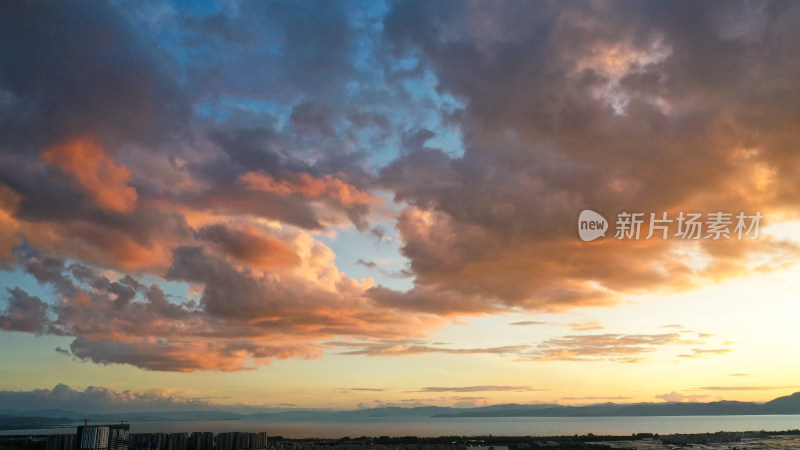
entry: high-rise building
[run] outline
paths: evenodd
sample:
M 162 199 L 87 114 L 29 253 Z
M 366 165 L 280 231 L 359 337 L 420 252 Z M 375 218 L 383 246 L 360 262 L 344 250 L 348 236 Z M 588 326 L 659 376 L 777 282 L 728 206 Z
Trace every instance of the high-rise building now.
M 76 435 L 72 434 L 60 434 L 49 436 L 47 442 L 46 446 L 46 450 L 74 450 L 75 447 Z
M 130 424 L 117 424 L 115 425 L 86 425 L 78 427 L 74 442 L 73 448 L 79 450 L 128 450 L 130 438 Z
M 165 450 L 186 450 L 188 442 L 188 437 L 187 433 L 171 433 L 167 435 Z
M 267 445 L 267 436 L 266 432 L 252 433 L 256 436 L 251 437 L 252 443 L 252 448 L 260 450 L 262 449 L 266 449 Z
M 131 441 L 132 445 L 129 447 L 135 450 L 165 450 L 166 442 L 166 435 L 163 433 L 138 433 L 131 436 Z
M 216 441 L 216 450 L 242 450 L 265 449 L 267 445 L 267 437 L 266 432 L 257 433 L 237 432 L 229 432 L 227 433 L 218 433 Z
M 234 433 L 225 432 L 217 434 L 216 439 L 216 450 L 233 450 L 234 448 L 233 437 Z
M 233 438 L 233 450 L 243 450 L 251 448 L 250 443 L 250 433 L 236 432 Z
M 108 450 L 128 450 L 130 441 L 130 424 L 118 424 L 116 425 L 109 425 L 109 435 Z
M 214 436 L 212 432 L 193 432 L 190 439 L 189 444 L 192 450 L 213 450 L 214 446 Z
M 86 425 L 77 427 L 76 440 L 76 448 L 79 450 L 108 450 L 109 438 L 109 426 L 90 426 Z

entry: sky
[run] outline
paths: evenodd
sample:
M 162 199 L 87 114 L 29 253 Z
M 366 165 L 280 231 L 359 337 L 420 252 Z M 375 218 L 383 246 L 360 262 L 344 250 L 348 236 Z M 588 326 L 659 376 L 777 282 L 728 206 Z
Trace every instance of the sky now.
M 0 409 L 60 408 L 77 410 L 154 411 L 195 409 L 312 408 L 352 409 L 385 406 L 475 406 L 508 403 L 566 403 L 766 400 L 800 391 L 800 360 L 797 356 L 800 265 L 800 4 L 794 2 L 733 2 L 267 1 L 223 0 L 216 2 L 3 2 L 0 30 Z M 589 209 L 606 221 L 604 236 L 583 240 L 579 221 Z M 686 234 L 690 216 L 701 229 Z M 640 220 L 640 236 L 625 227 Z

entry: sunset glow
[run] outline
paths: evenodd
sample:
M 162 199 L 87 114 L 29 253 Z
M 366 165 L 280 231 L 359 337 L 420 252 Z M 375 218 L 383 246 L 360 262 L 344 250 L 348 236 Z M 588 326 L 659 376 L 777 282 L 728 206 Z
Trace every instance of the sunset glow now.
M 0 359 L 0 408 L 52 408 L 136 411 L 278 408 L 358 409 L 384 406 L 619 403 L 736 400 L 761 402 L 800 391 L 800 264 L 800 2 L 497 2 L 479 1 L 295 2 L 234 0 L 216 2 L 7 2 L 0 7 Z M 607 230 L 583 239 L 579 217 L 584 209 L 607 222 Z M 693 213 L 703 224 L 696 240 L 680 233 Z M 643 219 L 639 237 L 619 224 L 631 217 Z

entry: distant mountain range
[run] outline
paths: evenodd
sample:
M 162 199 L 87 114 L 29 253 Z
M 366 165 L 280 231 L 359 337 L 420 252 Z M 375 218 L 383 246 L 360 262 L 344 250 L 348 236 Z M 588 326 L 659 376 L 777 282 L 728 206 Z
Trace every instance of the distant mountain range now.
M 489 407 L 471 408 L 436 414 L 431 417 L 587 417 L 610 416 L 683 416 L 706 415 L 759 415 L 782 414 L 800 414 L 800 392 L 788 396 L 780 397 L 765 403 L 729 401 L 699 402 L 638 403 L 630 404 L 603 403 L 583 406 L 541 405 L 498 405 Z
M 0 410 L 0 429 L 34 428 L 69 424 L 88 418 L 94 422 L 139 421 L 190 421 L 245 420 L 288 421 L 372 418 L 412 418 L 503 417 L 589 417 L 612 416 L 664 416 L 800 414 L 800 392 L 788 396 L 780 397 L 765 403 L 729 401 L 699 402 L 638 403 L 632 404 L 605 403 L 580 406 L 567 406 L 555 404 L 535 404 L 531 405 L 507 404 L 468 408 L 439 407 L 433 406 L 404 408 L 400 407 L 383 407 L 353 410 L 274 410 L 245 414 L 222 411 L 137 412 L 129 413 L 93 413 L 59 410 Z

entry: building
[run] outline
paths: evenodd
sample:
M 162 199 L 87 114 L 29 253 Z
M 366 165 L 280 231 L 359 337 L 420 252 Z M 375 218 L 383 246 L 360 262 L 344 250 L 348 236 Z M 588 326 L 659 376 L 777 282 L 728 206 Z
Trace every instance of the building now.
M 243 450 L 251 448 L 250 443 L 250 433 L 236 432 L 232 440 L 233 444 L 233 450 Z
M 166 443 L 165 450 L 187 450 L 188 441 L 188 437 L 187 433 L 169 433 L 166 438 Z
M 237 432 L 229 432 L 227 433 L 218 433 L 216 440 L 216 450 L 242 450 L 265 449 L 267 445 L 267 437 L 266 432 L 255 433 Z
M 109 437 L 108 450 L 128 450 L 130 442 L 130 424 L 118 424 L 116 425 L 109 425 Z
M 59 434 L 49 436 L 46 445 L 46 450 L 74 450 L 75 446 L 76 438 L 76 434 Z
M 239 432 L 224 432 L 218 434 L 216 437 L 216 450 L 240 450 L 249 448 L 248 434 Z
M 224 432 L 216 435 L 216 450 L 233 450 L 234 446 L 233 440 L 233 436 L 239 433 Z
M 90 426 L 86 425 L 77 427 L 76 440 L 76 448 L 79 450 L 108 450 L 109 438 L 109 426 Z
M 192 432 L 189 442 L 189 445 L 192 450 L 213 450 L 214 446 L 214 436 L 212 432 Z
M 260 432 L 258 433 L 250 433 L 255 436 L 251 437 L 252 443 L 252 448 L 259 449 L 266 449 L 267 445 L 267 432 Z
M 86 425 L 78 427 L 73 448 L 80 450 L 128 450 L 130 441 L 130 425 L 126 424 L 116 424 L 114 425 Z
M 166 450 L 166 435 L 163 433 L 139 433 L 131 435 L 131 441 L 130 448 L 134 450 Z

